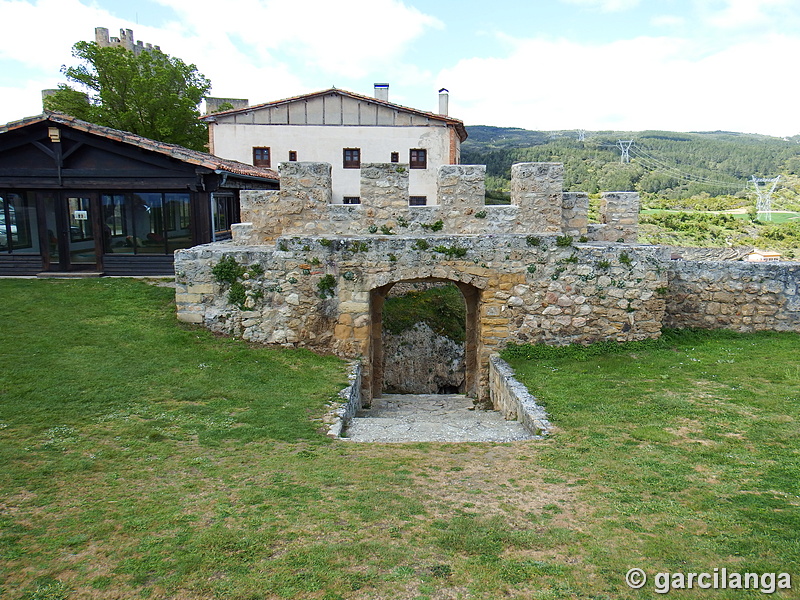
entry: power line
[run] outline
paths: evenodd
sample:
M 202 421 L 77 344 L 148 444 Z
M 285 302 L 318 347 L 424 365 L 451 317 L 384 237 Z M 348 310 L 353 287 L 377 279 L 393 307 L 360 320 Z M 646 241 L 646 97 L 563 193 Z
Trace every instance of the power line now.
M 637 145 L 633 145 L 633 150 L 634 156 L 647 166 L 654 170 L 663 170 L 681 179 L 703 184 L 724 187 L 731 189 L 742 189 L 744 184 L 712 179 L 704 176 L 688 173 L 668 164 L 649 154 Z

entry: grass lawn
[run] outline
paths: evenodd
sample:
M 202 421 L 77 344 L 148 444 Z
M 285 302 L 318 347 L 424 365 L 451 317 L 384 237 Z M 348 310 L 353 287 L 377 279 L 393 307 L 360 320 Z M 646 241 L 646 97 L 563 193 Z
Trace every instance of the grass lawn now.
M 678 214 L 682 213 L 691 214 L 724 214 L 740 220 L 749 221 L 751 217 L 745 212 L 709 211 L 675 210 L 667 209 L 641 209 L 640 214 L 650 215 L 664 213 L 673 213 Z M 767 221 L 764 213 L 759 214 L 763 223 L 781 223 L 800 220 L 800 213 L 789 211 L 779 211 L 771 213 L 771 218 Z
M 90 281 L 0 280 L 0 556 L 0 598 L 35 600 L 147 598 L 191 599 L 360 599 L 653 598 L 653 585 L 632 592 L 623 581 L 628 568 L 640 567 L 649 572 L 729 571 L 790 572 L 794 590 L 776 592 L 772 597 L 797 598 L 800 578 L 800 335 L 673 334 L 664 342 L 605 353 L 556 351 L 528 360 L 512 359 L 519 376 L 546 405 L 557 430 L 548 440 L 510 444 L 357 444 L 329 441 L 317 431 L 328 400 L 347 382 L 342 362 L 307 352 L 255 347 L 176 322 L 171 289 L 131 280 Z M 760 591 L 694 590 L 672 593 L 681 598 L 757 598 Z

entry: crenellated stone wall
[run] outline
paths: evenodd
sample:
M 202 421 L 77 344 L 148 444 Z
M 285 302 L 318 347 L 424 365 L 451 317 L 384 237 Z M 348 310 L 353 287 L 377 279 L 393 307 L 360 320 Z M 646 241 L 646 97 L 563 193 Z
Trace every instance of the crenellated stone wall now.
M 440 168 L 437 205 L 408 206 L 408 166 L 391 163 L 363 165 L 361 205 L 331 205 L 330 165 L 319 163 L 285 163 L 281 165 L 281 191 L 243 193 L 242 212 L 247 222 L 233 226 L 233 240 L 175 252 L 177 318 L 256 342 L 303 347 L 362 360 L 362 393 L 365 404 L 382 391 L 384 360 L 382 328 L 383 302 L 397 283 L 453 282 L 463 294 L 466 308 L 465 390 L 479 401 L 488 401 L 489 356 L 509 343 L 542 343 L 558 345 L 606 340 L 624 341 L 658 337 L 663 326 L 800 331 L 800 306 L 797 284 L 800 268 L 797 264 L 671 261 L 669 248 L 635 244 L 639 201 L 635 193 L 614 192 L 603 195 L 600 224 L 587 225 L 588 195 L 561 192 L 563 166 L 552 163 L 514 165 L 511 206 L 485 206 L 482 166 L 457 165 Z M 237 280 L 224 282 L 214 272 L 226 260 Z
M 241 196 L 242 222 L 232 227 L 234 241 L 240 245 L 267 244 L 284 235 L 322 235 L 359 236 L 385 233 L 406 234 L 427 233 L 460 234 L 558 233 L 597 241 L 635 241 L 638 224 L 638 194 L 614 192 L 601 205 L 601 217 L 606 224 L 597 225 L 590 230 L 588 224 L 588 195 L 584 193 L 562 193 L 563 165 L 555 163 L 520 163 L 512 168 L 511 205 L 485 205 L 485 165 L 444 165 L 438 169 L 437 197 L 425 206 L 410 206 L 408 189 L 409 165 L 394 163 L 374 163 L 361 165 L 361 204 L 331 204 L 331 166 L 325 163 L 280 163 L 281 191 L 242 191 Z

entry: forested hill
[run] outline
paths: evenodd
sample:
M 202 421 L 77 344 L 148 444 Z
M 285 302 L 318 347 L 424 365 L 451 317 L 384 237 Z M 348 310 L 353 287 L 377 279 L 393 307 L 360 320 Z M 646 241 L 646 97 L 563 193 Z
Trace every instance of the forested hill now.
M 487 168 L 487 189 L 507 191 L 511 165 L 518 162 L 559 162 L 565 165 L 565 190 L 590 192 L 629 190 L 639 191 L 645 198 L 680 199 L 702 196 L 739 196 L 752 195 L 751 177 L 772 178 L 782 174 L 781 186 L 794 187 L 800 179 L 800 135 L 789 139 L 721 131 L 682 133 L 659 131 L 626 132 L 612 131 L 585 132 L 581 142 L 577 131 L 559 131 L 549 132 L 486 126 L 471 126 L 467 128 L 469 136 L 462 146 L 462 164 L 485 164 Z M 633 142 L 629 149 L 630 163 L 621 163 L 620 140 Z

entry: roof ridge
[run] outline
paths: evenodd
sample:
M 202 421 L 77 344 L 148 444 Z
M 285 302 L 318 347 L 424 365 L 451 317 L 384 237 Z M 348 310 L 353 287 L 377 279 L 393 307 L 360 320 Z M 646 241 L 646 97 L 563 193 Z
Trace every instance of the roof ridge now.
M 321 96 L 330 93 L 337 93 L 360 100 L 391 108 L 398 109 L 430 118 L 446 122 L 464 130 L 463 141 L 466 137 L 466 131 L 462 120 L 432 112 L 406 106 L 338 88 L 334 87 L 322 90 L 294 96 L 274 101 L 257 104 L 242 108 L 238 108 L 211 113 L 202 116 L 201 121 L 223 115 L 234 115 L 297 101 L 303 99 Z
M 222 158 L 212 154 L 192 149 L 176 144 L 151 139 L 140 135 L 106 126 L 95 124 L 61 112 L 46 110 L 39 115 L 28 117 L 0 126 L 0 134 L 38 123 L 48 121 L 69 126 L 82 131 L 99 135 L 106 138 L 129 144 L 151 151 L 213 170 L 222 170 L 232 173 L 274 179 L 279 179 L 278 173 L 272 169 L 254 166 L 231 159 Z

